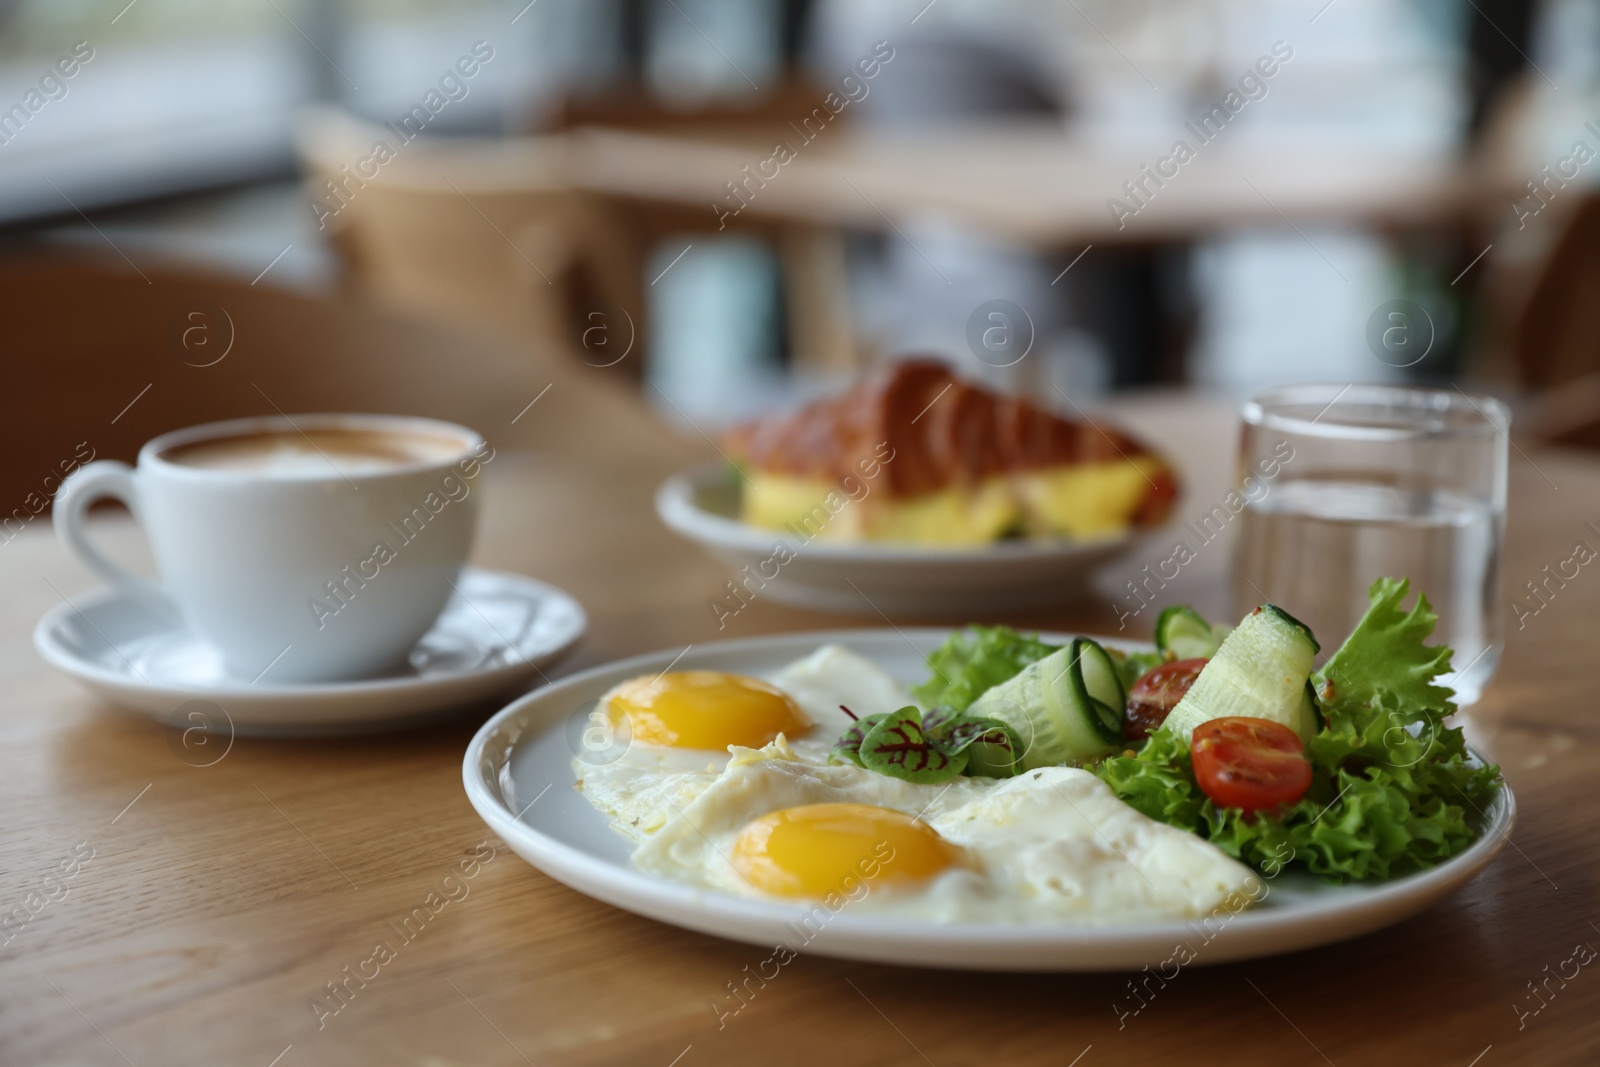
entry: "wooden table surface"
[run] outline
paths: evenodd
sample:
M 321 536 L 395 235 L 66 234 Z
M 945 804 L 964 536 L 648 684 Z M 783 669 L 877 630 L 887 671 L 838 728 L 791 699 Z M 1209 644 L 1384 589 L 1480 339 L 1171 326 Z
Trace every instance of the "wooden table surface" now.
M 1465 164 L 1450 153 L 1380 150 L 1354 153 L 1308 140 L 1285 143 L 1221 143 L 1206 146 L 1158 187 L 1142 173 L 1171 151 L 1170 141 L 1146 151 L 1088 141 L 1055 125 L 989 123 L 905 131 L 826 131 L 808 144 L 789 134 L 795 157 L 780 165 L 767 162 L 774 144 L 591 128 L 568 136 L 565 165 L 570 181 L 596 192 L 703 208 L 708 226 L 721 216 L 711 205 L 738 211 L 735 221 L 763 217 L 887 232 L 919 218 L 955 221 L 1032 246 L 1053 249 L 1086 243 L 1180 239 L 1254 224 L 1276 228 L 1290 218 L 1304 225 L 1354 221 L 1384 225 L 1412 225 L 1454 220 L 1511 182 Z M 1124 190 L 1128 181 L 1145 184 L 1138 200 Z M 1132 214 L 1114 213 L 1107 205 L 1117 197 Z M 727 186 L 747 183 L 736 197 Z
M 1035 248 L 1072 251 L 1084 244 L 1185 239 L 1250 226 L 1361 224 L 1398 227 L 1458 222 L 1475 211 L 1502 212 L 1536 164 L 1501 166 L 1444 151 L 1373 147 L 1357 152 L 1309 138 L 1243 141 L 1230 136 L 1206 145 L 1158 187 L 1143 168 L 1170 170 L 1171 139 L 1142 145 L 1108 143 L 1051 123 L 1001 121 L 903 129 L 831 129 L 803 143 L 792 126 L 775 126 L 771 136 L 729 131 L 662 133 L 593 126 L 536 138 L 452 138 L 448 150 L 403 156 L 394 177 L 405 187 L 445 187 L 477 197 L 504 194 L 547 195 L 554 182 L 618 198 L 682 208 L 681 219 L 709 231 L 761 220 L 888 233 L 922 220 L 961 224 Z M 342 160 L 382 134 L 338 118 L 316 127 L 331 161 Z M 783 138 L 795 151 L 787 163 L 774 162 L 775 142 Z M 1120 199 L 1131 215 L 1110 210 L 1111 198 Z M 1140 185 L 1137 199 L 1124 188 L 1128 181 Z
M 528 867 L 487 831 L 462 794 L 460 756 L 483 714 L 412 733 L 337 741 L 237 741 L 222 761 L 200 769 L 184 761 L 166 727 L 116 713 L 38 660 L 28 640 L 34 621 L 60 598 L 90 589 L 91 581 L 38 523 L 0 549 L 0 858 L 0 913 L 10 913 L 65 859 L 76 871 L 49 903 L 0 942 L 0 1064 L 254 1065 L 355 1064 L 477 1065 L 805 1063 L 962 1065 L 983 1063 L 1102 1064 L 1594 1064 L 1600 1044 L 1600 972 L 1550 978 L 1581 944 L 1598 945 L 1596 787 L 1600 750 L 1593 700 L 1600 577 L 1586 569 L 1519 632 L 1513 625 L 1502 669 L 1473 715 L 1475 733 L 1514 784 L 1521 812 L 1512 844 L 1478 880 L 1438 907 L 1389 931 L 1293 956 L 1186 971 L 1119 1028 L 1127 975 L 1004 975 L 906 969 L 800 956 L 722 1028 L 709 1005 L 765 951 L 665 926 L 590 900 Z M 490 470 L 477 564 L 523 571 L 568 587 L 590 610 L 591 633 L 564 670 L 718 636 L 709 603 L 725 575 L 655 522 L 648 492 L 665 472 L 706 446 L 671 438 L 641 412 L 627 425 L 589 425 L 609 446 L 512 450 Z M 1600 458 L 1543 453 L 1514 457 L 1506 573 L 1508 593 L 1599 537 Z M 1160 399 L 1123 406 L 1127 422 L 1169 445 L 1181 443 L 1195 512 L 1227 483 L 1232 431 L 1226 408 Z M 422 904 L 448 871 L 470 854 L 486 855 L 468 890 L 321 1026 L 311 1000 L 370 954 L 391 920 Z M 731 636 L 876 621 L 804 614 L 758 600 L 728 628 Z M 1173 594 L 1220 611 L 1225 549 L 1189 568 Z M 1025 621 L 1093 631 L 1115 627 L 1107 597 Z M 128 552 L 140 543 L 129 523 L 109 519 L 103 535 Z M 1111 587 L 1149 560 L 1129 559 L 1105 577 Z

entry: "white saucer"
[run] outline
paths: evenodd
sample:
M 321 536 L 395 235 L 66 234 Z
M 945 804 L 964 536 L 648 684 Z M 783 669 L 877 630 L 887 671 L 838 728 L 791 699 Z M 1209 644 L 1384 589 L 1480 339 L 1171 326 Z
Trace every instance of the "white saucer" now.
M 481 817 L 519 856 L 558 881 L 608 904 L 677 926 L 756 945 L 792 944 L 815 907 L 753 899 L 672 882 L 641 872 L 630 864 L 631 847 L 574 787 L 573 755 L 581 750 L 588 712 L 601 695 L 625 678 L 675 669 L 719 670 L 764 676 L 832 641 L 842 644 L 910 684 L 926 678 L 925 656 L 949 635 L 948 629 L 911 628 L 788 634 L 704 644 L 639 656 L 586 670 L 520 698 L 484 724 L 467 748 L 462 772 L 467 796 Z M 805 952 L 851 959 L 972 970 L 1039 971 L 1134 970 L 1171 963 L 1175 945 L 1188 944 L 1201 965 L 1269 956 L 1354 938 L 1408 918 L 1445 899 L 1484 869 L 1509 839 L 1516 807 L 1507 786 L 1486 809 L 1481 837 L 1463 852 L 1436 867 L 1390 880 L 1334 886 L 1291 869 L 1274 880 L 1260 905 L 1219 920 L 1033 924 L 937 923 L 841 910 L 802 942 Z
M 218 655 L 183 626 L 150 613 L 108 589 L 49 610 L 34 629 L 34 646 L 49 663 L 78 679 L 107 701 L 186 728 L 198 722 L 211 731 L 261 736 L 301 736 L 370 732 L 408 725 L 524 688 L 573 647 L 586 629 L 586 615 L 576 600 L 557 588 L 518 574 L 465 568 L 444 611 L 409 655 L 407 667 L 390 675 L 339 683 L 274 685 L 266 677 L 252 683 L 226 675 Z
M 1161 527 L 1132 531 L 1109 539 L 1077 542 L 1057 539 L 1006 541 L 973 547 L 944 547 L 876 542 L 806 541 L 794 532 L 756 527 L 739 520 L 739 489 L 724 464 L 696 466 L 669 479 L 656 492 L 657 515 L 670 528 L 735 569 L 757 576 L 743 581 L 760 583 L 757 595 L 805 608 L 855 614 L 950 618 L 1061 605 L 1084 592 L 1095 569 L 1163 532 Z M 782 542 L 791 556 L 786 562 L 774 548 Z M 739 606 L 730 594 L 726 602 L 732 610 Z

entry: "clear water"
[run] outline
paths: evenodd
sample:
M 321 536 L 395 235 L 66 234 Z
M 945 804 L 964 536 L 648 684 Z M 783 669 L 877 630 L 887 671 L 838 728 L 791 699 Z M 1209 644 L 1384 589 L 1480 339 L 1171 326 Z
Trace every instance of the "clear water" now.
M 1498 663 L 1504 623 L 1499 564 L 1505 516 L 1486 502 L 1448 491 L 1404 489 L 1377 483 L 1305 479 L 1281 484 L 1243 510 L 1233 584 L 1234 605 L 1240 616 L 1265 599 L 1278 604 L 1309 625 L 1330 655 L 1368 607 L 1366 589 L 1381 576 L 1410 577 L 1412 593 L 1425 592 L 1441 619 L 1432 639 L 1452 646 L 1455 672 L 1441 681 L 1456 689 L 1459 704 L 1474 703 Z

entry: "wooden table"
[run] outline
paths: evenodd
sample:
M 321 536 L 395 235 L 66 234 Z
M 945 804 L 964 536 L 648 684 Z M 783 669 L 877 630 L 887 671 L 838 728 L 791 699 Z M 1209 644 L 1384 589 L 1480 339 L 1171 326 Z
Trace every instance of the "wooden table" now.
M 1076 250 L 1084 244 L 1184 239 L 1253 225 L 1278 228 L 1291 219 L 1302 225 L 1353 223 L 1370 226 L 1410 226 L 1460 221 L 1464 213 L 1512 186 L 1508 176 L 1491 176 L 1447 153 L 1383 150 L 1355 152 L 1314 142 L 1269 143 L 1220 137 L 1183 165 L 1163 164 L 1167 178 L 1147 179 L 1143 171 L 1171 153 L 1171 139 L 1141 150 L 1095 142 L 1053 124 L 1000 122 L 904 130 L 827 130 L 807 144 L 789 130 L 778 130 L 794 148 L 794 158 L 780 165 L 769 163 L 774 143 L 602 129 L 579 130 L 568 136 L 566 166 L 569 180 L 594 192 L 695 208 L 709 227 L 720 222 L 713 203 L 738 212 L 727 224 L 778 219 L 886 233 L 919 218 L 956 222 L 1035 248 Z M 1137 199 L 1123 189 L 1129 181 L 1143 186 Z M 1122 200 L 1128 215 L 1109 209 L 1110 198 Z M 747 183 L 736 199 L 726 183 Z M 1195 145 L 1198 139 L 1182 129 L 1173 131 Z
M 561 136 L 561 168 L 572 185 L 606 197 L 620 220 L 646 244 L 729 228 L 774 234 L 785 274 L 792 348 L 801 364 L 824 372 L 858 368 L 862 357 L 846 287 L 845 229 L 873 233 L 907 243 L 940 278 L 944 274 L 924 249 L 935 233 L 952 225 L 1036 251 L 1064 273 L 1095 247 L 1091 267 L 1108 247 L 1194 241 L 1249 228 L 1309 234 L 1328 226 L 1394 233 L 1481 228 L 1502 214 L 1525 178 L 1518 167 L 1494 167 L 1447 152 L 1376 146 L 1357 151 L 1310 136 L 1269 139 L 1225 134 L 1206 144 L 1180 126 L 1167 138 L 1143 146 L 1107 143 L 1053 123 L 996 121 L 900 129 L 828 128 L 807 142 L 792 125 L 777 126 L 766 139 L 584 127 Z M 467 174 L 511 187 L 545 167 L 535 147 L 497 144 L 478 150 Z M 1168 158 L 1179 135 L 1199 151 L 1181 167 Z M 773 153 L 778 141 L 791 146 L 793 157 Z
M 660 1067 L 758 1063 L 919 1064 L 1414 1064 L 1594 1064 L 1600 1041 L 1600 974 L 1587 967 L 1520 1028 L 1514 1008 L 1582 942 L 1598 945 L 1596 792 L 1600 739 L 1593 712 L 1600 577 L 1588 568 L 1519 633 L 1513 627 L 1501 672 L 1474 715 L 1475 730 L 1516 788 L 1521 813 L 1513 844 L 1483 876 L 1443 905 L 1390 931 L 1295 956 L 1187 971 L 1120 1030 L 1113 1009 L 1129 975 L 1001 975 L 918 970 L 800 957 L 721 1030 L 709 1005 L 765 951 L 657 924 L 588 899 L 533 870 L 494 840 L 463 797 L 460 756 L 481 715 L 422 731 L 346 741 L 238 741 L 217 765 L 197 769 L 177 757 L 167 728 L 119 715 L 43 665 L 28 645 L 32 623 L 60 598 L 92 586 L 40 522 L 0 550 L 0 796 L 0 911 L 10 912 L 63 860 L 90 854 L 56 898 L 0 946 L 0 1064 L 271 1065 L 344 1064 L 488 1065 L 626 1063 Z M 725 576 L 654 521 L 648 489 L 704 443 L 671 439 L 640 411 L 617 447 L 512 451 L 488 473 L 486 526 L 475 562 L 553 579 L 579 596 L 591 613 L 591 634 L 566 669 L 715 637 L 710 601 Z M 1540 453 L 1514 458 L 1506 585 L 1514 591 L 1582 539 L 1599 546 L 1600 459 Z M 1162 442 L 1187 441 L 1191 510 L 1202 511 L 1227 480 L 1232 433 L 1226 409 L 1160 399 L 1126 406 L 1127 420 Z M 422 904 L 448 870 L 486 841 L 494 856 L 437 918 L 320 1028 L 309 1002 L 387 936 L 385 923 Z M 734 636 L 874 621 L 810 615 L 759 600 L 737 617 Z M 1219 611 L 1224 550 L 1190 568 L 1174 593 Z M 1031 622 L 1114 630 L 1110 604 L 1092 601 Z M 128 523 L 108 520 L 103 533 L 126 550 L 139 544 Z M 548 417 L 572 418 L 552 392 Z

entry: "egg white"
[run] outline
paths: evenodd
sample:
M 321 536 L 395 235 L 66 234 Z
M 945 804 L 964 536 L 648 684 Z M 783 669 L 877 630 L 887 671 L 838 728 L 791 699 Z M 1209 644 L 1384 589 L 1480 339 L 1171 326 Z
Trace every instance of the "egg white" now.
M 919 818 L 948 842 L 965 851 L 968 861 L 916 887 L 865 887 L 856 879 L 843 879 L 839 891 L 854 910 L 891 912 L 938 922 L 1123 921 L 1160 917 L 1200 918 L 1231 897 L 1255 899 L 1256 874 L 1197 836 L 1145 817 L 1120 800 L 1092 773 L 1075 767 L 1042 768 L 1012 779 L 960 778 L 938 785 L 917 785 L 852 766 L 820 766 L 801 760 L 777 742 L 761 750 L 740 749 L 718 780 L 637 849 L 632 860 L 638 869 L 669 879 L 746 896 L 766 896 L 737 872 L 729 858 L 738 833 L 754 819 L 781 809 L 816 803 L 856 803 L 888 808 Z
M 1116 922 L 1150 918 L 1200 918 L 1231 900 L 1255 899 L 1260 885 L 1254 872 L 1199 837 L 1145 817 L 1119 799 L 1092 773 L 1074 767 L 1041 768 L 1007 780 L 963 776 L 939 785 L 918 785 L 849 765 L 829 765 L 829 751 L 850 722 L 840 704 L 861 718 L 915 703 L 902 683 L 868 660 L 838 645 L 827 645 L 763 679 L 791 696 L 813 725 L 799 737 L 781 737 L 760 750 L 733 746 L 723 753 L 633 743 L 613 762 L 597 766 L 575 758 L 578 787 L 617 831 L 636 843 L 632 861 L 638 869 L 670 880 L 749 897 L 766 896 L 742 878 L 729 859 L 734 841 L 750 822 L 778 810 L 815 803 L 852 803 L 888 808 L 916 817 L 965 854 L 965 862 L 917 886 L 842 884 L 839 894 L 852 910 L 893 913 L 938 922 Z
M 809 758 L 820 749 L 821 762 L 825 763 L 828 751 L 853 721 L 841 708 L 847 708 L 858 718 L 895 711 L 909 705 L 919 706 L 904 685 L 876 664 L 838 644 L 827 644 L 817 649 L 813 654 L 788 665 L 766 680 L 789 695 L 816 725 L 805 737 L 789 739 L 797 752 Z
M 1194 834 L 1148 818 L 1121 800 L 1092 772 L 1074 767 L 1047 767 L 1000 781 L 971 803 L 935 811 L 927 821 L 946 841 L 966 849 L 978 862 L 984 877 L 981 891 L 969 894 L 964 886 L 952 886 L 949 899 L 939 900 L 940 886 L 929 895 L 938 918 L 972 920 L 1090 919 L 1119 921 L 1163 917 L 1201 918 L 1229 900 L 1257 900 L 1260 886 L 1254 871 Z
M 606 815 L 613 829 L 632 841 L 640 841 L 658 831 L 712 785 L 729 763 L 729 753 L 668 747 L 632 742 L 618 753 L 580 754 L 572 762 L 578 787 L 595 808 Z M 874 663 L 840 645 L 832 643 L 762 679 L 793 698 L 812 725 L 801 737 L 785 738 L 795 759 L 825 767 L 831 749 L 852 720 L 840 708 L 845 705 L 858 717 L 887 712 L 915 703 L 903 684 Z M 603 708 L 616 688 L 603 695 L 598 705 Z

